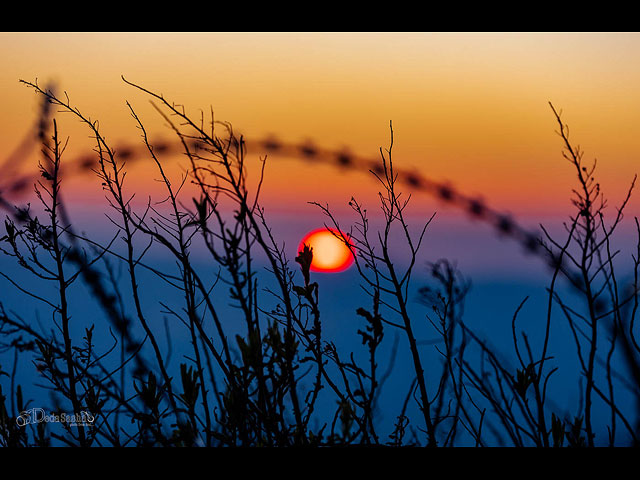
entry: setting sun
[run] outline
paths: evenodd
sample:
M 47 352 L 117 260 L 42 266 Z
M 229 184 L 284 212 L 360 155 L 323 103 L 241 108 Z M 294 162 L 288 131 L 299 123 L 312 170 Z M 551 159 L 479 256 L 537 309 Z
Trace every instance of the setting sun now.
M 353 257 L 348 247 L 330 231 L 325 228 L 310 231 L 301 241 L 297 251 L 302 251 L 305 244 L 310 246 L 313 250 L 313 258 L 310 270 L 318 272 L 340 272 L 345 270 L 350 267 L 353 262 Z

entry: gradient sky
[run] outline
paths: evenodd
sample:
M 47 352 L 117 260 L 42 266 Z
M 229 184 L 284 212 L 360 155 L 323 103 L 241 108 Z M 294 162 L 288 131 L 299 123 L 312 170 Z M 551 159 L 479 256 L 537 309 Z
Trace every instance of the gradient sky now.
M 390 144 L 389 121 L 393 121 L 395 167 L 417 171 L 435 181 L 448 181 L 467 195 L 480 195 L 495 209 L 513 213 L 527 226 L 552 218 L 555 231 L 562 227 L 558 218 L 573 213 L 569 197 L 576 181 L 573 167 L 560 156 L 563 147 L 549 102 L 562 111 L 574 141 L 584 149 L 586 159 L 598 158 L 600 182 L 612 208 L 623 198 L 634 174 L 639 171 L 640 133 L 640 33 L 382 33 L 226 32 L 216 33 L 0 32 L 0 163 L 10 155 L 36 121 L 39 98 L 18 80 L 54 82 L 81 112 L 100 121 L 101 131 L 113 147 L 141 142 L 125 100 L 130 102 L 145 124 L 153 140 L 171 138 L 171 132 L 149 104 L 147 96 L 122 82 L 121 75 L 181 105 L 196 118 L 211 107 L 217 120 L 229 121 L 250 140 L 273 135 L 286 142 L 311 141 L 328 150 L 348 147 L 354 154 L 375 158 Z M 511 318 L 524 296 L 532 296 L 521 316 L 533 326 L 546 314 L 548 270 L 539 259 L 524 256 L 520 245 L 497 238 L 491 227 L 460 219 L 463 215 L 418 192 L 409 212 L 417 227 L 437 209 L 439 214 L 429 229 L 413 282 L 418 287 L 425 279 L 424 261 L 451 258 L 475 283 L 465 308 L 471 325 L 491 334 L 491 340 L 511 346 Z M 262 194 L 268 218 L 275 218 L 277 241 L 286 240 L 293 250 L 308 231 L 321 227 L 325 217 L 309 201 L 328 203 L 346 224 L 355 219 L 344 211 L 352 194 L 367 204 L 372 215 L 376 212 L 378 186 L 367 172 L 344 172 L 329 166 L 269 156 Z M 323 305 L 323 331 L 332 339 L 360 342 L 355 323 L 343 323 L 363 299 L 355 269 L 340 274 L 317 274 Z M 107 206 L 97 177 L 64 177 L 64 198 L 81 227 L 104 226 L 110 238 L 115 229 L 102 215 Z M 148 192 L 163 199 L 153 163 L 148 159 L 130 167 L 126 188 L 143 200 Z M 94 147 L 87 130 L 72 116 L 57 114 L 62 135 L 71 137 L 65 159 L 87 154 Z M 24 297 L 6 289 L 9 307 L 25 308 Z M 146 289 L 150 302 L 172 298 L 161 289 Z M 181 167 L 174 157 L 166 165 L 172 179 L 178 180 Z M 25 274 L 6 257 L 0 267 L 11 275 Z M 76 309 L 89 313 L 89 296 L 78 295 Z M 173 267 L 173 259 L 161 253 L 154 260 L 164 268 Z M 629 217 L 640 214 L 637 195 L 628 206 Z M 567 353 L 567 335 L 560 334 L 556 351 Z M 34 169 L 40 156 L 33 150 L 25 168 Z M 563 393 L 574 378 L 559 384 Z M 249 152 L 254 163 L 263 152 Z M 346 327 L 355 329 L 351 336 L 345 334 Z
M 100 120 L 102 133 L 115 145 L 140 141 L 124 100 L 130 101 L 155 139 L 171 137 L 144 95 L 121 81 L 121 75 L 182 105 L 195 116 L 212 106 L 217 119 L 228 121 L 249 138 L 263 138 L 270 133 L 290 143 L 311 140 L 325 148 L 348 148 L 355 153 L 376 158 L 379 148 L 389 146 L 389 121 L 393 121 L 395 166 L 417 170 L 435 180 L 447 180 L 469 195 L 480 195 L 496 208 L 530 219 L 571 212 L 568 196 L 575 176 L 571 166 L 561 158 L 562 145 L 548 101 L 562 111 L 573 138 L 585 151 L 586 159 L 598 158 L 601 183 L 614 204 L 621 198 L 637 168 L 637 154 L 640 150 L 640 33 L 162 33 L 0 32 L 0 86 L 3 114 L 0 119 L 0 157 L 6 157 L 33 123 L 38 103 L 34 93 L 17 80 L 54 81 L 83 113 Z M 314 167 L 295 159 L 270 158 L 262 199 L 272 211 L 297 212 L 308 210 L 307 200 L 344 206 L 352 194 L 374 200 L 377 187 L 368 174 L 345 174 L 329 166 Z M 67 197 L 78 203 L 101 202 L 98 180 L 68 179 Z M 69 158 L 93 148 L 86 130 L 80 129 L 78 122 L 58 115 L 64 134 L 70 136 Z M 130 172 L 130 188 L 143 192 L 157 187 L 150 162 Z M 433 209 L 438 203 L 423 195 L 416 195 L 416 209 Z M 637 210 L 637 201 L 629 209 Z

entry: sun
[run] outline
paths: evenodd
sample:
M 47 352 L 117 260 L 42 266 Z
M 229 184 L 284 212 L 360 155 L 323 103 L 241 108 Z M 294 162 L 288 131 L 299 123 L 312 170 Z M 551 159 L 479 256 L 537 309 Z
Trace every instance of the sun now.
M 301 241 L 298 248 L 298 252 L 302 251 L 305 244 L 310 246 L 313 250 L 313 257 L 310 270 L 317 272 L 340 272 L 349 268 L 353 262 L 353 257 L 350 250 L 341 239 L 336 237 L 332 231 L 339 234 L 337 230 L 329 230 L 325 228 L 320 228 L 307 233 Z

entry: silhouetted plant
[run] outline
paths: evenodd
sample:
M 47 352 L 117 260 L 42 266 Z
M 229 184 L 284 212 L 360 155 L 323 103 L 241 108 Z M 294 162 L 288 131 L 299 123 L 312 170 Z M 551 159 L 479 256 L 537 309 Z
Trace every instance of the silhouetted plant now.
M 176 182 L 167 172 L 158 156 L 168 145 L 152 141 L 131 103 L 127 103 L 147 157 L 163 184 L 165 199 L 135 207 L 124 177 L 133 149 L 112 149 L 95 121 L 50 89 L 23 81 L 45 101 L 38 134 L 44 151 L 35 192 L 43 213 L 29 207 L 10 207 L 0 250 L 36 280 L 24 285 L 1 271 L 3 278 L 21 293 L 37 301 L 50 318 L 9 310 L 0 302 L 1 353 L 13 356 L 13 369 L 0 372 L 0 439 L 2 446 L 70 445 L 89 446 L 272 446 L 409 445 L 442 446 L 590 446 L 638 441 L 640 416 L 616 403 L 620 389 L 629 389 L 640 405 L 640 351 L 635 334 L 640 256 L 640 234 L 629 288 L 621 288 L 610 240 L 622 219 L 631 189 L 610 226 L 605 226 L 605 203 L 591 168 L 583 164 L 582 153 L 569 142 L 567 129 L 554 109 L 567 158 L 577 170 L 579 188 L 574 191 L 575 214 L 566 226 L 567 238 L 557 242 L 543 227 L 544 240 L 445 184 L 431 184 L 417 173 L 397 172 L 392 157 L 393 142 L 370 171 L 381 187 L 379 202 L 384 225 L 373 232 L 366 208 L 354 198 L 349 203 L 357 221 L 345 230 L 327 206 L 314 202 L 328 217 L 330 229 L 350 250 L 369 304 L 345 313 L 358 322 L 359 352 L 345 352 L 323 333 L 322 292 L 310 269 L 314 251 L 306 244 L 291 263 L 259 200 L 266 157 L 255 189 L 247 183 L 246 143 L 227 122 L 194 120 L 180 105 L 123 78 L 125 83 L 146 96 L 177 137 L 188 169 Z M 432 215 L 414 236 L 405 214 L 411 200 L 399 191 L 399 184 L 432 189 L 445 202 L 457 202 L 549 260 L 552 272 L 539 347 L 516 325 L 526 297 L 512 316 L 513 357 L 490 343 L 466 323 L 464 306 L 471 283 L 447 259 L 425 264 L 420 249 Z M 94 161 L 83 161 L 99 179 L 112 213 L 108 217 L 117 231 L 106 244 L 74 231 L 61 197 L 65 146 L 50 108 L 70 114 L 87 128 L 95 142 Z M 564 413 L 548 397 L 548 381 L 559 368 L 550 349 L 555 305 L 573 332 L 585 404 Z M 51 394 L 50 413 L 70 412 L 89 421 L 49 425 L 29 418 L 33 402 L 24 398 L 23 387 L 32 378 L 17 373 L 18 360 L 30 359 L 35 374 Z M 407 347 L 412 371 L 402 373 L 409 385 L 404 402 L 393 412 L 394 424 L 386 427 L 380 419 L 380 401 L 386 381 L 392 374 L 399 348 Z M 73 291 L 84 288 L 107 321 L 81 322 L 73 313 Z M 606 442 L 596 438 L 592 406 L 598 398 L 611 410 Z M 179 294 L 155 299 L 162 308 L 163 326 L 144 295 L 156 292 L 146 275 Z M 302 145 L 297 153 L 311 160 L 327 154 L 313 145 Z M 174 268 L 150 263 L 151 250 L 172 259 Z M 381 357 L 391 332 L 399 333 L 381 372 Z M 346 168 L 359 162 L 346 151 L 335 160 Z M 437 340 L 424 343 L 415 332 L 427 329 Z M 428 284 L 415 286 L 416 269 L 429 276 Z M 209 254 L 207 264 L 193 260 L 195 250 Z M 559 281 L 573 285 L 569 299 L 560 289 Z M 186 341 L 178 346 L 170 337 L 185 333 Z M 273 140 L 266 150 L 278 151 L 285 147 Z M 175 349 L 180 353 L 178 364 L 170 362 Z M 621 440 L 619 421 L 628 435 Z M 433 352 L 440 361 L 425 360 Z

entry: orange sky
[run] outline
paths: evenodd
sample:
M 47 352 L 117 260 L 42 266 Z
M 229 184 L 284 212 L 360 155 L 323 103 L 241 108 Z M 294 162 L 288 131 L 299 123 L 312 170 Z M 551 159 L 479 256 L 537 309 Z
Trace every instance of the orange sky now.
M 0 158 L 5 158 L 32 124 L 37 107 L 37 97 L 17 80 L 55 80 L 81 111 L 100 121 L 103 134 L 114 143 L 138 141 L 138 134 L 124 101 L 129 100 L 154 136 L 170 136 L 144 95 L 121 82 L 120 74 L 184 106 L 197 117 L 200 109 L 213 108 L 217 119 L 229 121 L 249 138 L 262 138 L 270 133 L 292 143 L 309 139 L 326 148 L 348 147 L 356 154 L 376 157 L 379 147 L 388 147 L 390 120 L 394 127 L 394 158 L 398 167 L 415 169 L 435 180 L 447 180 L 468 194 L 480 194 L 496 208 L 527 216 L 571 211 L 567 195 L 573 185 L 573 170 L 560 156 L 562 144 L 554 132 L 556 126 L 548 101 L 562 109 L 574 140 L 585 150 L 587 159 L 598 158 L 602 186 L 615 204 L 638 169 L 637 155 L 640 150 L 640 33 L 65 33 L 0 33 L 0 91 L 3 114 L 0 118 Z M 331 167 L 314 167 L 301 161 L 274 159 L 269 164 L 263 199 L 273 209 L 303 210 L 309 200 L 344 205 L 352 194 L 369 198 L 377 189 L 367 174 L 343 174 Z M 59 118 L 65 135 L 70 135 L 69 157 L 92 148 L 87 132 L 66 116 Z M 90 193 L 100 182 L 84 179 L 67 180 L 68 196 L 78 202 L 101 198 L 101 193 Z M 136 167 L 130 175 L 130 188 L 146 192 L 155 175 Z M 417 195 L 418 205 L 435 205 L 429 197 Z M 637 211 L 637 200 L 630 207 Z

